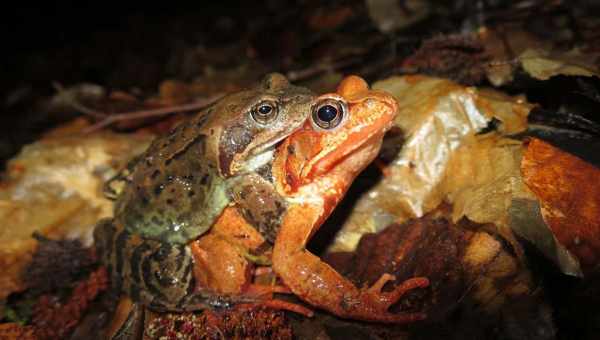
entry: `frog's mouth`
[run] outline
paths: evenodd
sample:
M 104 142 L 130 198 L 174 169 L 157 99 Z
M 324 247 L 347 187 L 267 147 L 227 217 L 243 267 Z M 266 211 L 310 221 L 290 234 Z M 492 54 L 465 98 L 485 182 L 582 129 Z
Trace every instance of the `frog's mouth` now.
M 275 151 L 283 142 L 289 135 L 284 135 L 286 136 L 281 136 L 259 146 L 258 146 L 250 151 L 245 162 L 246 165 L 245 170 L 249 172 L 249 171 L 253 171 L 266 165 L 273 161 Z

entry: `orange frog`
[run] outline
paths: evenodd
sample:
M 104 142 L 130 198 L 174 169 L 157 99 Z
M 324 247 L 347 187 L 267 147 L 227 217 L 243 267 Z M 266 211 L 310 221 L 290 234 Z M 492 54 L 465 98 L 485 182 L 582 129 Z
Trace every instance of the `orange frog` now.
M 290 291 L 313 306 L 324 309 L 340 317 L 388 323 L 408 323 L 426 318 L 423 313 L 392 313 L 387 309 L 399 300 L 406 291 L 429 285 L 427 278 L 412 278 L 388 292 L 382 290 L 384 285 L 395 278 L 385 273 L 371 288 L 359 288 L 306 249 L 306 244 L 338 204 L 355 178 L 378 154 L 384 134 L 391 126 L 398 107 L 395 99 L 386 93 L 370 90 L 362 78 L 351 76 L 342 81 L 336 93 L 323 95 L 317 98 L 312 106 L 311 115 L 302 128 L 291 135 L 278 148 L 271 168 L 273 184 L 279 194 L 278 201 L 282 206 L 277 235 L 272 251 L 267 250 L 264 254 L 271 255 L 262 264 L 271 262 L 273 271 L 287 287 L 253 285 L 250 273 L 256 261 L 249 255 L 265 245 L 264 240 L 248 223 L 253 224 L 234 209 L 226 208 L 209 233 L 192 244 L 196 264 L 195 271 L 198 284 L 223 294 L 233 294 L 260 297 L 256 302 L 309 315 L 310 311 L 296 305 L 272 299 L 270 293 Z M 271 196 L 254 192 L 256 204 L 272 204 Z
M 322 308 L 340 317 L 390 323 L 405 323 L 420 320 L 426 316 L 422 313 L 399 314 L 388 312 L 389 307 L 398 301 L 405 292 L 415 288 L 428 286 L 429 280 L 421 277 L 409 279 L 388 292 L 382 292 L 383 285 L 396 278 L 386 273 L 370 288 L 359 288 L 306 249 L 306 244 L 340 201 L 355 178 L 378 154 L 384 133 L 390 128 L 397 109 L 397 104 L 394 98 L 386 93 L 370 90 L 364 80 L 354 75 L 343 79 L 336 93 L 319 97 L 312 111 L 312 115 L 303 128 L 290 136 L 279 146 L 273 169 L 278 191 L 286 198 L 287 205 L 274 246 L 272 257 L 273 270 L 293 293 L 313 306 Z

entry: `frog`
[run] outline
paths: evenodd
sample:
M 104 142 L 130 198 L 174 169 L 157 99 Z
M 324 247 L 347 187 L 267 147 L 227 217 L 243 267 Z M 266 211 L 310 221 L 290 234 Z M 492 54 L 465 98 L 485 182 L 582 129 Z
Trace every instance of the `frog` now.
M 385 92 L 370 90 L 365 80 L 357 76 L 348 76 L 340 83 L 336 92 L 318 97 L 311 111 L 311 115 L 302 128 L 289 136 L 278 148 L 272 168 L 276 189 L 285 200 L 286 208 L 279 225 L 271 256 L 272 270 L 292 293 L 312 306 L 325 310 L 341 318 L 396 324 L 415 322 L 427 318 L 422 312 L 391 312 L 390 308 L 398 302 L 406 292 L 427 287 L 430 281 L 425 277 L 415 277 L 405 280 L 388 291 L 384 291 L 383 287 L 395 281 L 395 276 L 385 273 L 370 287 L 358 287 L 307 249 L 308 242 L 339 203 L 358 174 L 375 159 L 381 147 L 384 134 L 392 127 L 398 104 L 393 96 Z
M 272 191 L 270 167 L 276 147 L 282 140 L 301 127 L 309 114 L 315 95 L 306 88 L 292 85 L 283 75 L 275 73 L 266 76 L 258 86 L 228 95 L 176 127 L 166 135 L 155 139 L 144 153 L 131 162 L 117 178 L 125 182 L 124 188 L 114 193 L 115 200 L 113 217 L 99 222 L 94 231 L 96 252 L 109 271 L 112 285 L 136 306 L 140 305 L 157 312 L 166 311 L 179 312 L 226 307 L 245 298 L 221 294 L 196 285 L 194 259 L 189 245 L 211 229 L 215 222 L 229 206 L 236 205 L 243 216 L 250 210 L 270 209 L 272 205 L 257 207 L 241 199 L 239 188 L 250 185 L 261 189 L 265 196 L 277 200 L 277 195 Z M 276 219 L 263 219 L 255 222 L 267 239 L 273 238 Z M 265 211 L 257 215 L 271 215 Z
M 248 272 L 255 264 L 242 256 L 236 249 L 243 248 L 249 253 L 261 244 L 260 237 L 236 209 L 227 208 L 211 230 L 192 244 L 192 250 L 197 262 L 198 277 L 206 284 L 228 293 L 237 292 L 249 296 L 259 293 L 267 295 L 261 304 L 274 308 L 287 310 L 310 317 L 315 313 L 303 306 L 271 298 L 273 293 L 294 294 L 312 306 L 324 309 L 340 317 L 369 321 L 392 323 L 407 323 L 425 319 L 424 313 L 389 313 L 389 309 L 408 291 L 429 286 L 428 278 L 418 277 L 407 280 L 389 292 L 382 292 L 383 286 L 395 278 L 386 273 L 371 287 L 367 289 L 357 287 L 315 256 L 306 250 L 306 243 L 332 212 L 360 171 L 374 159 L 380 149 L 384 133 L 391 128 L 398 104 L 392 96 L 384 92 L 370 90 L 365 81 L 358 76 L 348 76 L 340 84 L 336 92 L 322 95 L 316 98 L 311 108 L 311 113 L 304 126 L 285 139 L 278 147 L 271 165 L 273 184 L 283 202 L 276 228 L 277 237 L 266 253 L 270 256 L 261 268 L 278 278 L 280 282 L 267 286 L 254 285 Z M 269 199 L 257 190 L 251 200 L 264 204 Z

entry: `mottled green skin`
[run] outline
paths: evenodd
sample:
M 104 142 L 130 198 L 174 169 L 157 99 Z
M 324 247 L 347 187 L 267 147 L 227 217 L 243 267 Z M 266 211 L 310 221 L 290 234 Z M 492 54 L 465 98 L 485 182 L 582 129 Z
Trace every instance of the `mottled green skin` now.
M 253 173 L 245 163 L 249 154 L 282 139 L 298 128 L 307 117 L 313 95 L 305 89 L 292 86 L 278 78 L 273 82 L 270 75 L 261 87 L 227 96 L 206 111 L 196 116 L 186 123 L 180 125 L 168 135 L 155 140 L 135 166 L 131 178 L 131 182 L 118 198 L 115 207 L 115 220 L 123 224 L 128 231 L 150 239 L 182 244 L 196 238 L 208 230 L 214 221 L 231 201 L 231 187 L 243 183 L 245 175 Z M 279 112 L 277 121 L 264 126 L 255 123 L 249 113 L 252 107 L 266 98 L 273 98 L 279 102 Z
M 227 192 L 227 178 L 220 175 L 214 160 L 206 157 L 207 140 L 204 134 L 194 134 L 193 128 L 199 119 L 205 119 L 206 115 L 195 117 L 188 123 L 180 125 L 167 136 L 156 140 L 136 165 L 131 176 L 131 183 L 127 185 L 115 203 L 115 223 L 122 223 L 126 230 L 141 237 L 171 243 L 184 244 L 199 236 L 209 229 L 215 219 L 230 202 Z
M 250 216 L 249 210 L 266 210 L 257 212 L 257 224 L 274 223 L 269 218 L 273 213 L 265 211 L 276 205 L 259 205 L 247 202 L 248 195 L 238 194 L 260 183 L 261 190 L 273 200 L 278 199 L 269 183 L 270 167 L 274 145 L 300 127 L 309 115 L 314 96 L 309 90 L 291 85 L 280 75 L 274 74 L 266 77 L 260 86 L 227 96 L 186 122 L 181 124 L 168 135 L 155 140 L 145 153 L 138 157 L 118 178 L 126 182 L 124 189 L 117 193 L 113 219 L 100 222 L 94 232 L 96 246 L 99 256 L 109 269 L 113 284 L 135 301 L 154 309 L 178 311 L 199 309 L 226 304 L 227 298 L 196 289 L 193 274 L 193 260 L 188 243 L 207 232 L 226 206 L 233 202 L 238 203 L 245 216 Z M 250 115 L 251 110 L 266 99 L 278 105 L 277 119 L 266 124 L 258 124 Z

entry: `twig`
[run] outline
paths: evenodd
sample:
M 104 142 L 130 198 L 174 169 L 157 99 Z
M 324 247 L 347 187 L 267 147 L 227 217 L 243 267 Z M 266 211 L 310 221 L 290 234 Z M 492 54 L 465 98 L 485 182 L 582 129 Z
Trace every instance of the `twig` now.
M 223 94 L 218 94 L 210 97 L 198 100 L 192 103 L 155 109 L 125 112 L 116 114 L 109 114 L 91 109 L 79 103 L 75 100 L 71 100 L 70 103 L 73 107 L 82 113 L 101 120 L 82 131 L 82 134 L 87 134 L 115 123 L 121 121 L 159 116 L 169 114 L 176 112 L 182 112 L 198 110 L 207 107 L 224 96 Z M 327 71 L 331 71 L 350 66 L 360 62 L 360 58 L 349 58 L 331 63 L 323 63 L 301 70 L 288 72 L 286 75 L 290 81 L 296 81 L 306 79 Z M 62 88 L 56 88 L 60 91 Z
M 101 119 L 105 119 L 110 116 L 109 115 L 105 113 L 98 111 L 96 111 L 81 104 L 75 100 L 71 100 L 70 104 L 73 108 L 85 114 L 94 118 Z
M 84 111 L 77 107 L 77 109 L 88 115 L 94 115 L 95 118 L 99 114 L 102 120 L 94 124 L 82 131 L 84 135 L 108 126 L 116 122 L 128 120 L 144 118 L 165 115 L 177 112 L 183 112 L 199 110 L 210 105 L 223 97 L 223 94 L 217 94 L 204 99 L 200 99 L 191 103 L 187 104 L 166 107 L 155 109 L 125 112 L 116 114 L 109 115 L 83 107 L 87 112 Z
M 85 114 L 94 118 L 101 119 L 106 118 L 108 115 L 102 112 L 96 111 L 87 107 L 83 105 L 78 102 L 74 95 L 70 94 L 61 83 L 57 82 L 53 82 L 52 86 L 57 92 L 59 96 L 63 95 L 65 102 L 73 108 Z
M 324 72 L 329 71 L 333 71 L 356 64 L 361 62 L 360 58 L 352 57 L 354 58 L 350 58 L 344 59 L 338 61 L 321 63 L 301 70 L 287 72 L 286 76 L 289 81 L 295 81 L 304 80 L 312 77 Z

